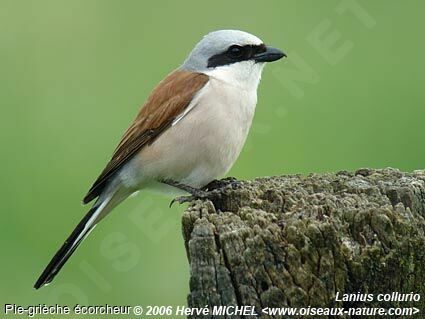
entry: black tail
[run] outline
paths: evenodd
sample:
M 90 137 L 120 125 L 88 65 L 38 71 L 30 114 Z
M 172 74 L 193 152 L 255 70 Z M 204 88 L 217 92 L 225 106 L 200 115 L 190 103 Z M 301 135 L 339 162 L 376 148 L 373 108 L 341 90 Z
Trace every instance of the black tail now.
M 66 262 L 76 249 L 81 242 L 89 233 L 95 225 L 96 216 L 100 212 L 97 212 L 99 206 L 96 205 L 90 209 L 90 210 L 79 223 L 64 243 L 51 260 L 45 269 L 36 282 L 34 286 L 37 289 L 51 282 Z

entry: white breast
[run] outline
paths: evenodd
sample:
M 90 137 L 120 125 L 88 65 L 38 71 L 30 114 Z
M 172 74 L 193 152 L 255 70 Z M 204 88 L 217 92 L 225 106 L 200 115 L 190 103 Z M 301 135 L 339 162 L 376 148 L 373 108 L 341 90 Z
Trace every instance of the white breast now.
M 251 125 L 257 100 L 257 88 L 260 77 L 262 66 L 257 64 L 252 80 L 242 76 L 240 81 L 241 74 L 232 73 L 237 78 L 229 76 L 229 70 L 218 68 L 209 74 L 210 80 L 199 92 L 189 107 L 190 111 L 183 115 L 153 143 L 142 150 L 125 168 L 120 174 L 122 180 L 127 186 L 136 187 L 142 187 L 145 181 L 161 179 L 172 179 L 194 187 L 201 187 L 213 180 L 226 174 L 235 162 L 243 147 Z

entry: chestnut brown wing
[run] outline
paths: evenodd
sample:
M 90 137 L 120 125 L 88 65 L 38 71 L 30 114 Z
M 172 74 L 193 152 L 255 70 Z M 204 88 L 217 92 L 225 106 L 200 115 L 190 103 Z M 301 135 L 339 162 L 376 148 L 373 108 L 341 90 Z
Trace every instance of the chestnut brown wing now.
M 204 74 L 180 70 L 177 70 L 168 75 L 152 92 L 144 105 L 131 125 L 124 134 L 111 159 L 94 183 L 83 200 L 84 205 L 100 195 L 103 190 L 112 176 L 127 162 L 146 145 L 151 143 L 165 130 L 172 124 L 173 120 L 183 112 L 188 106 L 197 92 L 208 82 L 208 76 Z

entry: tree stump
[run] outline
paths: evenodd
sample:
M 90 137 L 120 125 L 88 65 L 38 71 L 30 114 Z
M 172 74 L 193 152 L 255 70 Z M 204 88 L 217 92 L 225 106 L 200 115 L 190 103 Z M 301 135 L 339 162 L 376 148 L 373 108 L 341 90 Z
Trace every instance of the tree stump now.
M 354 173 L 344 171 L 333 174 L 313 174 L 306 176 L 297 175 L 260 178 L 250 181 L 243 181 L 235 188 L 228 186 L 220 191 L 220 199 L 214 202 L 197 200 L 190 205 L 183 216 L 183 233 L 190 266 L 190 291 L 188 302 L 190 307 L 236 306 L 251 305 L 259 310 L 266 307 L 417 307 L 425 314 L 425 170 L 403 173 L 398 169 L 361 169 Z M 337 301 L 336 294 L 360 292 L 373 294 L 396 292 L 421 294 L 420 302 Z

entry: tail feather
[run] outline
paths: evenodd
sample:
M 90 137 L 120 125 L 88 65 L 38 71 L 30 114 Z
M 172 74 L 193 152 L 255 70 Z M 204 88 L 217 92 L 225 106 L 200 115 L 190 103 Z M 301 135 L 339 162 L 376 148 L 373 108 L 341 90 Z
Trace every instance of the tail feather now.
M 105 201 L 100 205 L 95 204 L 79 223 L 61 247 L 53 257 L 36 282 L 33 288 L 37 289 L 50 283 L 58 273 L 66 262 L 84 239 L 96 225 L 99 220 L 105 212 L 101 215 L 108 201 Z

